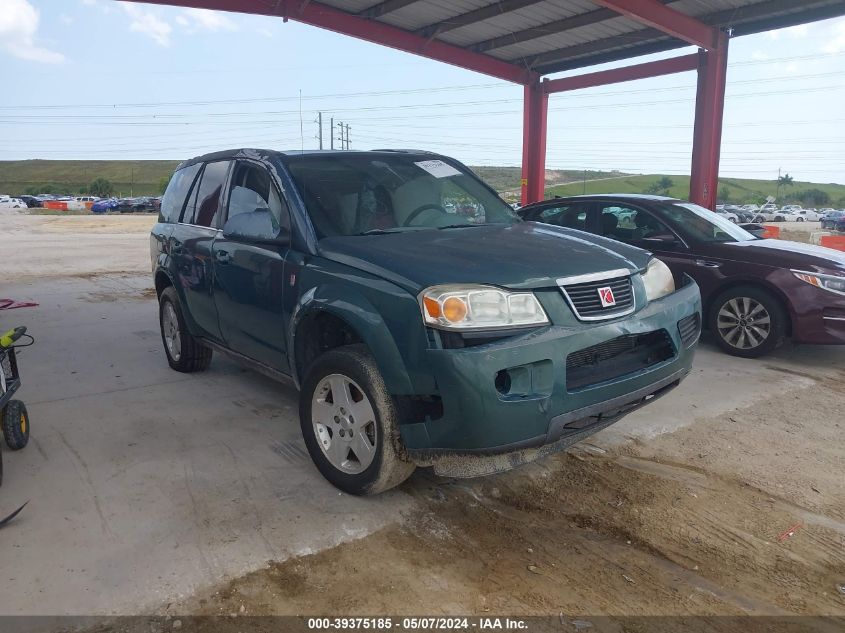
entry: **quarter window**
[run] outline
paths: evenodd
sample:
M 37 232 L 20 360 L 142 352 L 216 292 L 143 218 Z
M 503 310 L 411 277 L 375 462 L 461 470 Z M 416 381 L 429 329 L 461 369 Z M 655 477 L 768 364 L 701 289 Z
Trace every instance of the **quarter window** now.
M 186 197 L 192 185 L 201 166 L 200 164 L 196 164 L 184 168 L 175 172 L 168 185 L 161 202 L 160 215 L 160 221 L 169 223 L 178 221 L 179 217 L 184 206 Z

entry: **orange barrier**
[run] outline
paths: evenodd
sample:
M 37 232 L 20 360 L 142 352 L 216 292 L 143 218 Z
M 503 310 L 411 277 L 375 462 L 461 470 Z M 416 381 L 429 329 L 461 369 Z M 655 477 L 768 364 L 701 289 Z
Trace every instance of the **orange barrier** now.
M 775 239 L 780 239 L 780 227 L 769 225 L 763 225 L 765 229 L 763 236 L 764 238 Z
M 63 201 L 47 200 L 42 203 L 42 207 L 47 209 L 58 210 L 67 210 L 67 202 Z
M 820 245 L 826 247 L 842 251 L 845 251 L 845 235 L 829 235 L 825 236 L 822 236 L 820 240 Z

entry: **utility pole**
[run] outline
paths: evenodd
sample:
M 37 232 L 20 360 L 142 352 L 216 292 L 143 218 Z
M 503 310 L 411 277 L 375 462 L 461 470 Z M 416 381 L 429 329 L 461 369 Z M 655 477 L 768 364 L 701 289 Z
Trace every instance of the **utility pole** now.
M 587 171 L 585 168 L 584 172 L 583 185 L 583 194 L 586 194 Z
M 330 149 L 334 150 L 334 121 L 333 116 L 330 120 Z
M 338 122 L 339 133 L 340 149 L 345 150 L 349 150 L 349 125 L 342 122 Z
M 779 198 L 779 192 L 781 185 L 781 170 L 783 169 L 779 167 L 776 191 L 776 196 L 778 200 Z
M 318 112 L 318 116 L 317 120 L 318 126 L 319 149 L 322 150 L 323 148 L 323 137 L 322 116 L 322 112 Z

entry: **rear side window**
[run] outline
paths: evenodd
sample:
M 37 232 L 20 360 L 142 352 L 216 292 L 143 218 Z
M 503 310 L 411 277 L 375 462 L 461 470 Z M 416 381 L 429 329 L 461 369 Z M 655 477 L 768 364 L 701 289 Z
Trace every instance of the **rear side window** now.
M 178 221 L 182 210 L 185 204 L 185 199 L 201 166 L 200 164 L 195 164 L 184 168 L 175 172 L 170 181 L 167 187 L 161 202 L 159 221 L 171 223 Z
M 207 227 L 215 226 L 219 212 L 221 195 L 228 171 L 230 161 L 219 161 L 206 164 L 202 174 L 198 187 L 195 187 L 196 193 L 189 202 L 184 214 L 184 223 Z

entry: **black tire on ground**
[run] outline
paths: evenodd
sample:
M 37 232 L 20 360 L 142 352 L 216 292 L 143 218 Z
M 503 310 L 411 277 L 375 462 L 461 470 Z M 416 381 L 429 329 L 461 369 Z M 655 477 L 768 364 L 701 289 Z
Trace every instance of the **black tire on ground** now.
M 768 291 L 758 286 L 745 285 L 728 289 L 717 296 L 713 302 L 708 315 L 708 326 L 720 348 L 728 354 L 745 358 L 756 358 L 764 356 L 781 346 L 786 336 L 788 325 L 788 314 L 781 301 Z M 736 306 L 744 306 L 743 298 L 759 304 L 768 315 L 769 334 L 758 344 L 747 347 L 738 346 L 741 335 L 737 336 L 735 330 L 719 329 L 719 316 L 724 308 L 731 312 L 730 302 L 737 300 Z M 757 322 L 757 330 L 751 330 L 755 339 L 760 339 L 759 328 L 764 324 L 761 320 L 762 313 L 752 316 Z M 753 320 L 748 326 L 754 328 Z
M 803 222 L 805 221 L 804 217 L 799 216 L 797 219 L 797 222 Z
M 2 429 L 6 444 L 12 450 L 19 450 L 25 447 L 28 442 L 30 431 L 30 421 L 25 404 L 19 400 L 10 400 L 3 411 L 2 420 Z
M 319 356 L 306 371 L 300 398 L 300 420 L 304 441 L 314 463 L 323 476 L 336 487 L 345 492 L 355 495 L 374 495 L 399 485 L 413 473 L 415 465 L 407 459 L 399 434 L 397 409 L 388 391 L 374 359 L 364 345 L 356 344 L 333 349 Z M 315 392 L 323 379 L 335 373 L 349 379 L 360 387 L 372 408 L 375 419 L 375 452 L 372 463 L 359 473 L 350 474 L 333 465 L 321 448 L 312 418 L 312 406 L 315 396 Z
M 174 288 L 171 286 L 164 289 L 159 298 L 159 316 L 162 341 L 169 365 L 174 370 L 185 373 L 201 372 L 207 369 L 211 362 L 213 353 L 211 349 L 201 343 L 188 332 L 178 296 Z M 178 353 L 169 348 L 165 332 L 165 315 L 170 305 L 173 309 L 176 317 L 177 329 L 173 334 L 178 338 Z

